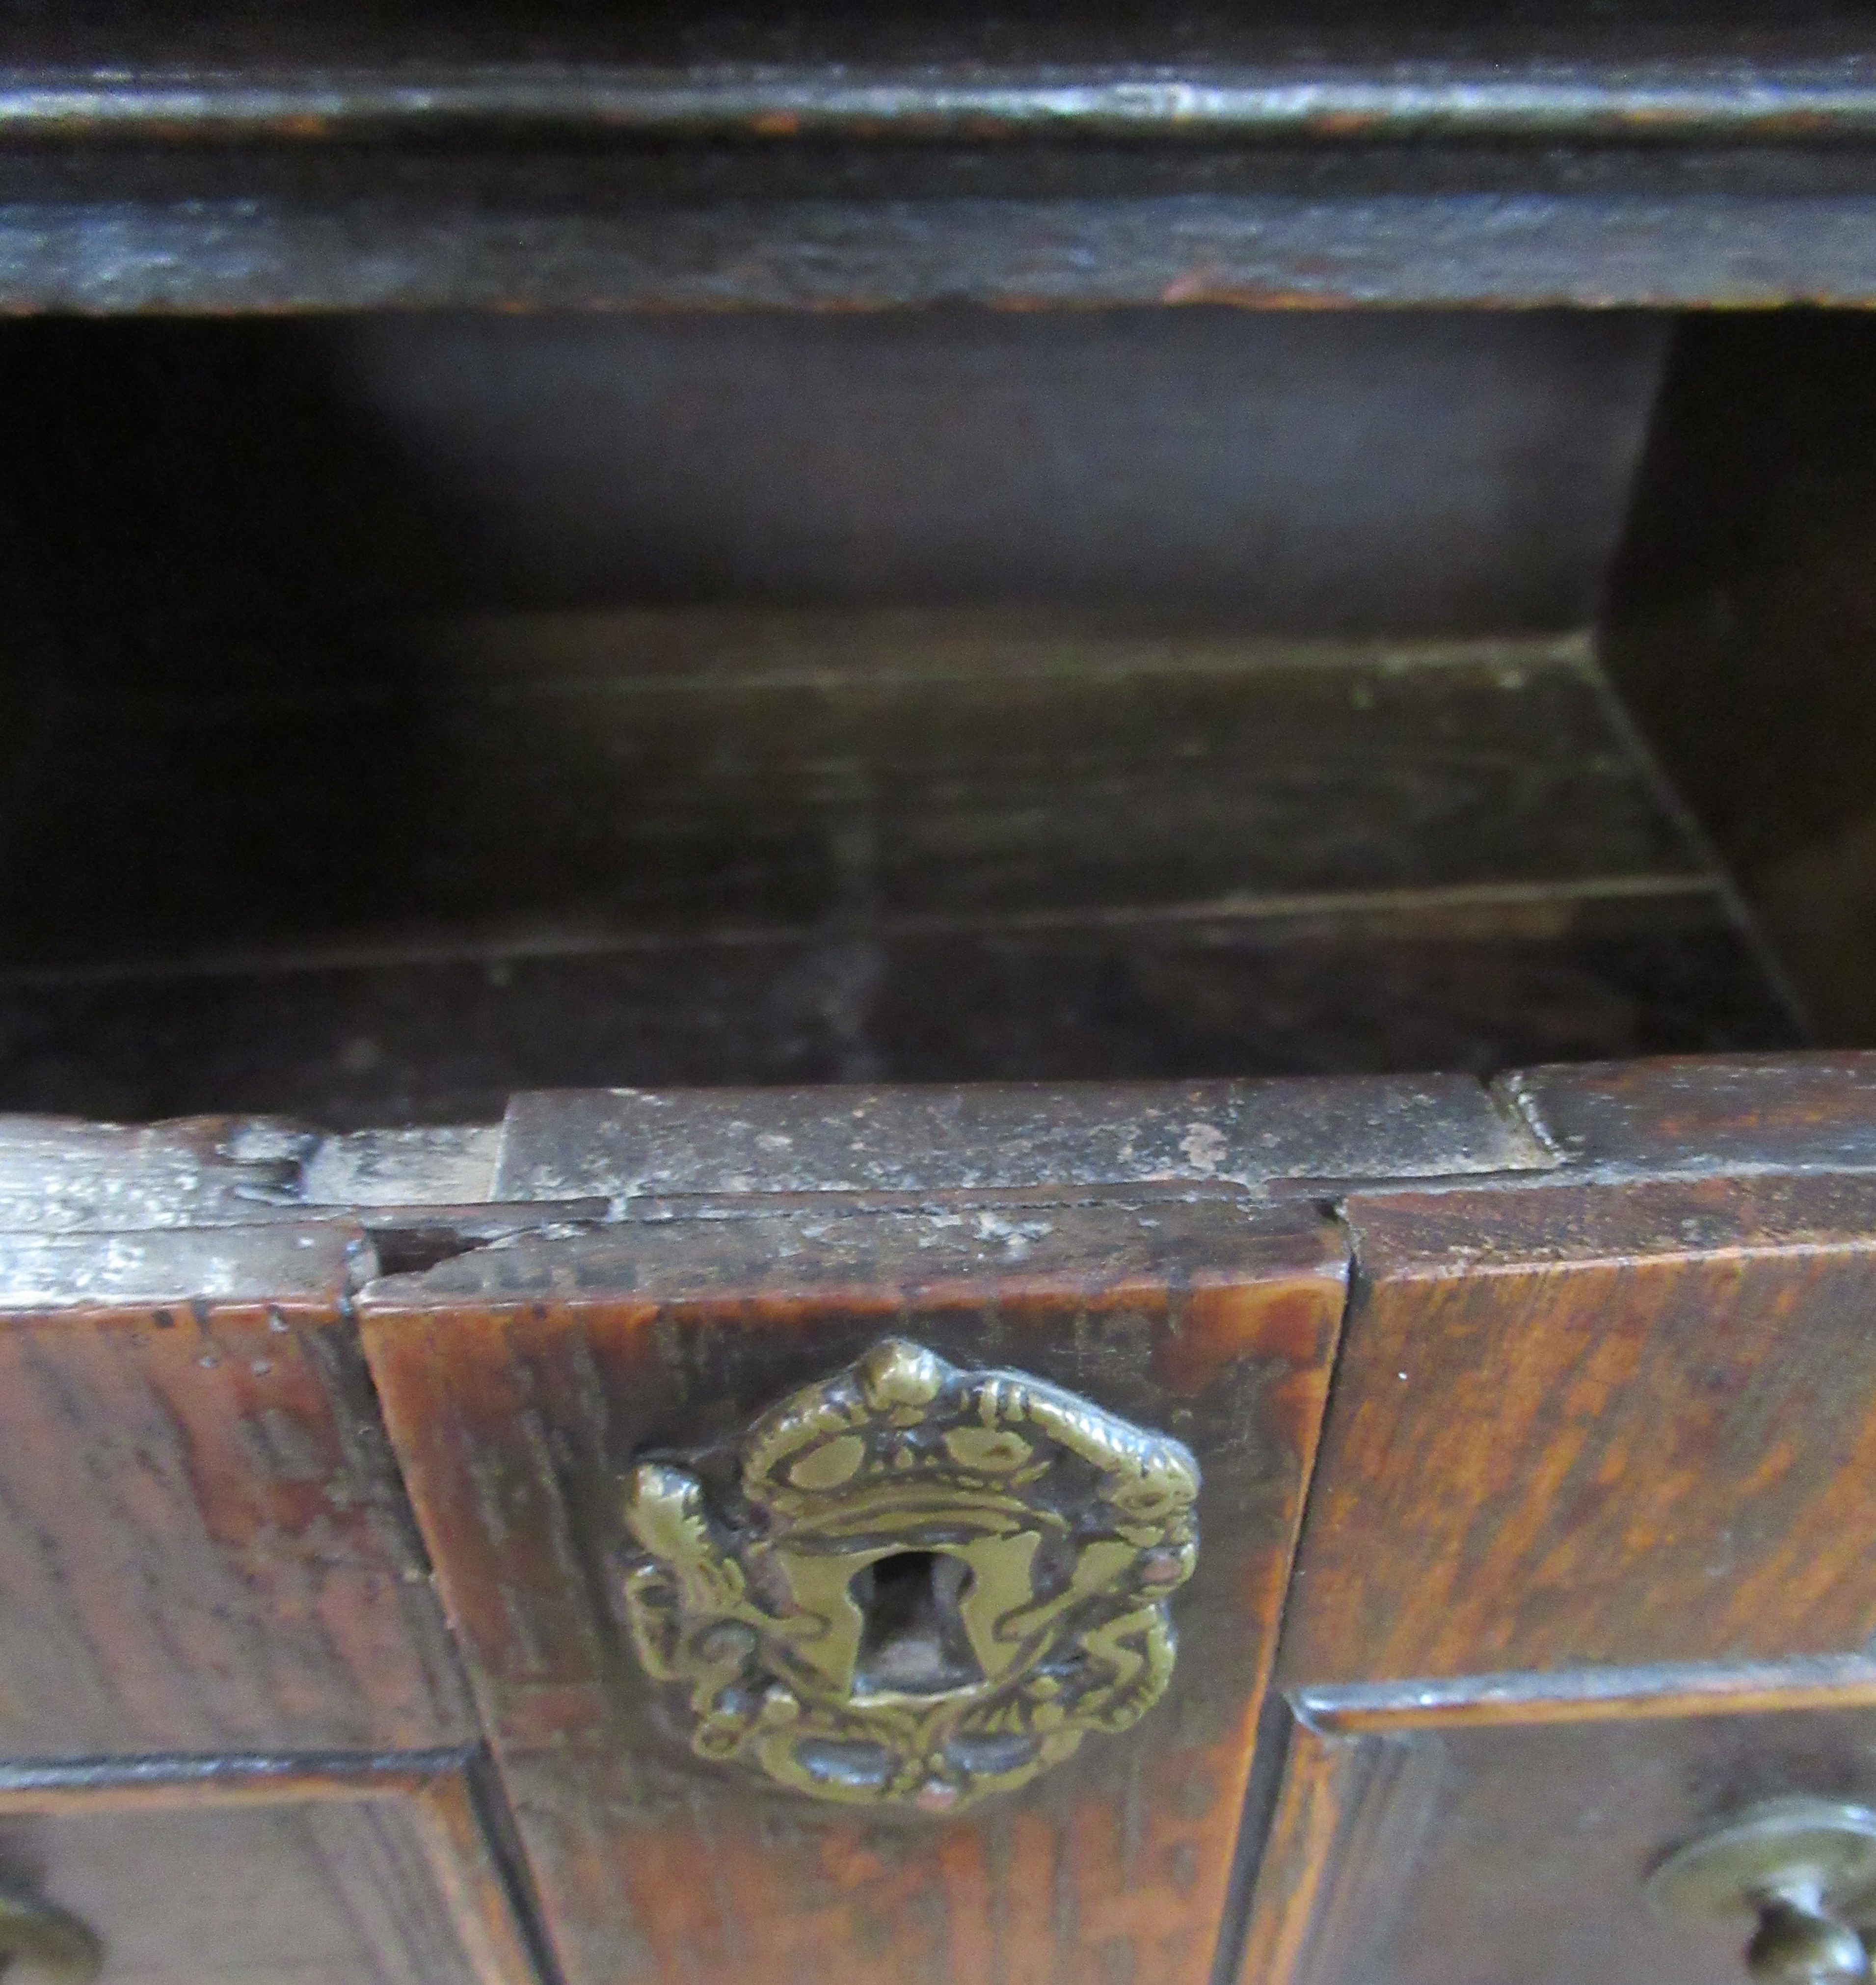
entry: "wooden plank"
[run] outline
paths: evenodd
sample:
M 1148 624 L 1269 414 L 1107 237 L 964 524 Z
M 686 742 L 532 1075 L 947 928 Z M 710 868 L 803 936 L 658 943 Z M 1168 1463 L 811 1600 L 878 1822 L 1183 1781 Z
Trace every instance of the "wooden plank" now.
M 972 137 L 1389 143 L 1440 137 L 1552 143 L 1644 133 L 1658 142 L 1868 136 L 1876 123 L 1876 93 L 1865 39 L 1837 13 L 1820 7 L 1734 6 L 1722 18 L 1684 4 L 1616 17 L 1585 4 L 1552 6 L 1540 23 L 1488 8 L 1273 8 L 1252 15 L 1190 1 L 1153 15 L 1032 8 L 1015 18 L 982 19 L 904 1 L 854 17 L 799 16 L 763 8 L 644 6 L 627 31 L 612 16 L 540 1 L 467 15 L 414 8 L 396 35 L 359 9 L 325 0 L 287 22 L 248 0 L 183 10 L 106 8 L 22 21 L 0 90 L 0 136 L 178 143 L 267 137 L 294 144 L 492 129 L 512 140 L 575 129 L 622 143 L 720 138 L 885 143 Z
M 1072 163 L 1098 190 L 1052 198 L 995 184 L 1012 167 L 995 154 L 944 159 L 955 196 L 888 181 L 871 199 L 851 196 L 872 175 L 837 160 L 821 185 L 786 199 L 780 187 L 723 187 L 742 161 L 717 155 L 677 163 L 572 151 L 517 159 L 506 151 L 458 158 L 362 145 L 309 160 L 289 149 L 166 157 L 132 147 L 124 159 L 18 153 L 0 160 L 0 304 L 12 313 L 447 309 L 884 309 L 958 304 L 1032 308 L 1212 304 L 1232 307 L 1854 306 L 1876 299 L 1876 177 L 1866 150 L 1743 146 L 1734 156 L 1629 149 L 1388 151 L 1352 162 L 1310 152 L 1231 156 L 1239 186 L 1218 190 L 1217 165 L 1181 153 L 1158 164 L 1184 187 L 1129 189 L 1133 156 Z
M 297 677 L 274 691 L 79 694 L 0 880 L 0 949 L 15 969 L 222 960 L 328 947 L 380 948 L 399 932 L 499 941 L 545 928 L 587 942 L 719 932 L 770 937 L 828 924 L 908 926 L 1171 911 L 1222 918 L 1399 892 L 1708 878 L 1711 868 L 1636 754 L 1579 638 L 1434 644 L 1279 643 L 1086 634 L 1075 625 L 958 614 L 926 631 L 881 616 L 824 615 L 770 632 L 759 616 L 677 613 L 593 622 L 586 640 L 552 622 L 434 632 L 428 675 L 387 655 L 374 677 L 321 694 Z M 409 742 L 392 778 L 379 773 L 344 819 L 333 818 L 326 771 L 364 724 Z M 202 789 L 190 808 L 172 804 L 177 777 Z
M 1869 143 L 1876 110 L 1868 39 L 1838 14 L 1653 8 L 1645 23 L 1579 6 L 1539 23 L 1442 8 L 1434 18 L 1364 9 L 1333 21 L 1198 7 L 1127 19 L 1045 8 L 977 22 L 918 6 L 784 22 L 763 10 L 654 10 L 636 35 L 565 8 L 411 24 L 394 45 L 345 8 L 281 27 L 242 7 L 181 26 L 106 13 L 81 25 L 31 23 L 0 86 L 0 133 L 13 146 L 0 217 L 0 295 L 12 309 L 908 304 L 917 303 L 1737 303 L 1869 298 Z
M 912 1194 L 1167 1183 L 1256 1187 L 1279 1179 L 1498 1171 L 1550 1164 L 1549 1150 L 1466 1076 L 1368 1080 L 1351 1076 L 1314 1081 L 1082 1085 L 988 1084 L 965 1087 L 621 1090 L 517 1096 L 505 1118 L 495 1196 L 518 1201 L 596 1195 L 612 1201 L 696 1194 L 854 1193 Z
M 1673 888 L 1586 897 L 1519 892 L 1223 919 L 1113 919 L 1025 929 L 965 925 L 924 932 L 836 929 L 800 937 L 423 953 L 414 945 L 272 969 L 56 979 L 0 988 L 0 1103 L 135 1120 L 216 1107 L 284 1112 L 334 1127 L 493 1120 L 516 1090 L 834 1082 L 1103 1081 L 1467 1070 L 1485 1075 L 1525 1060 L 1787 1046 L 1795 1026 L 1718 893 Z
M 1732 1059 L 1713 1057 L 1525 1070 L 1505 1078 L 1498 1087 L 1505 1100 L 1525 1110 L 1539 1134 L 1570 1163 L 1603 1170 L 1658 1173 L 1683 1169 L 1853 1171 L 1876 1167 L 1876 1054 L 1843 1052 Z
M 1876 1587 L 1864 1544 L 1876 1525 L 1876 1358 L 1865 1324 L 1876 1278 L 1876 1185 L 1866 1177 L 1790 1176 L 1353 1194 L 1346 1208 L 1361 1265 L 1283 1662 L 1294 1686 L 1677 1661 L 1747 1662 L 1858 1654 L 1876 1631 Z
M 573 1983 L 682 1976 L 881 1985 L 910 1973 L 935 1980 L 1134 1975 L 1193 1985 L 1209 1975 L 1269 1652 L 1341 1305 L 1342 1254 L 1336 1229 L 1311 1212 L 1267 1213 L 1170 1188 L 1105 1205 L 992 1206 L 935 1215 L 814 1212 L 671 1223 L 576 1242 L 522 1242 L 369 1286 L 359 1301 L 369 1359 L 476 1684 L 559 1953 Z M 791 1387 L 827 1375 L 885 1334 L 911 1335 L 957 1364 L 1019 1365 L 1186 1441 L 1205 1469 L 1199 1570 L 1175 1611 L 1182 1645 L 1167 1700 L 1131 1734 L 1096 1741 L 1027 1788 L 954 1819 L 887 1825 L 697 1761 L 630 1654 L 616 1611 L 621 1469 L 640 1453 L 720 1444 Z
M 357 1236 L 339 1226 L 7 1238 L 0 1340 L 0 1751 L 29 1759 L 197 1751 L 424 1748 L 468 1741 L 475 1728 L 344 1309 Z

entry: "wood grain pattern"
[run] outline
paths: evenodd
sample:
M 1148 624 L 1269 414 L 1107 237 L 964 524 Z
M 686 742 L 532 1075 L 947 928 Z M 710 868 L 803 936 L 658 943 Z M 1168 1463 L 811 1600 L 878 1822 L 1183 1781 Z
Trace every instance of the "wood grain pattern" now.
M 1876 1169 L 1876 1053 L 1842 1052 L 1730 1057 L 1710 1056 L 1525 1070 L 1505 1077 L 1495 1086 L 1501 1097 L 1525 1111 L 1553 1148 L 1572 1164 L 1642 1173 L 1739 1168 L 1830 1171 Z
M 199 1980 L 247 1985 L 533 1985 L 534 1975 L 501 1872 L 482 1827 L 465 1758 L 429 1756 L 388 1765 L 361 1762 L 251 1770 L 114 1772 L 111 1767 L 0 1775 L 0 1880 L 76 1913 L 105 1942 L 108 1977 L 153 1985 Z
M 760 146 L 496 149 L 352 143 L 314 152 L 297 139 L 281 146 L 22 147 L 0 161 L 0 304 L 16 313 L 410 309 L 880 309 L 966 304 L 1030 308 L 1206 304 L 1246 307 L 1866 304 L 1876 294 L 1871 163 L 1866 148 L 1758 143 L 1683 155 L 1647 143 L 1499 148 L 1430 144 L 1364 149 L 1173 144 L 1143 159 L 1143 146 L 900 146 L 870 157 L 810 146 L 783 157 Z
M 205 633 L 225 650 L 169 683 L 69 683 L 52 765 L 38 765 L 0 883 L 0 954 L 12 967 L 108 967 L 148 956 L 172 965 L 331 949 L 378 952 L 404 929 L 485 942 L 547 927 L 586 944 L 718 932 L 774 938 L 837 921 L 898 935 L 1168 909 L 1220 917 L 1317 907 L 1338 895 L 1643 878 L 1695 885 L 1713 874 L 1626 738 L 1583 636 L 1414 642 L 1228 640 L 1135 610 L 1133 629 L 1102 625 L 1085 610 L 1048 613 L 643 611 L 607 615 L 472 614 L 411 630 L 376 622 L 352 629 L 328 678 L 294 668 L 295 629 L 235 691 L 203 692 L 257 636 Z M 324 772 L 366 722 L 396 761 L 336 823 Z M 727 391 L 734 348 L 687 390 Z M 81 489 L 59 550 L 97 522 Z M 552 353 L 490 352 L 485 364 L 549 366 Z M 204 788 L 195 807 L 169 804 L 179 771 Z M 233 347 L 228 366 L 265 364 L 268 353 Z
M 1265 1213 L 1169 1189 L 1096 1204 L 1053 1202 L 923 1214 L 807 1211 L 640 1227 L 619 1236 L 494 1249 L 368 1287 L 359 1303 L 368 1358 L 477 1688 L 559 1950 L 574 1985 L 680 1977 L 888 1985 L 910 1976 L 935 1981 L 1151 1979 L 1198 1985 L 1211 1963 L 1259 1701 L 1341 1306 L 1343 1257 L 1336 1230 L 1311 1212 Z M 1058 1772 L 979 1815 L 938 1823 L 857 1818 L 726 1776 L 693 1758 L 635 1667 L 612 1611 L 619 1471 L 645 1448 L 689 1449 L 733 1438 L 756 1410 L 891 1333 L 912 1334 L 955 1362 L 1019 1365 L 1186 1439 L 1206 1470 L 1199 1572 L 1176 1610 L 1183 1649 L 1168 1698 L 1128 1736 L 1089 1743 Z
M 1141 1079 L 1466 1070 L 1592 1056 L 1780 1047 L 1795 1030 L 1709 862 L 1629 741 L 1582 636 L 1402 642 L 1227 638 L 1163 613 L 677 610 L 398 618 L 350 516 L 349 492 L 391 478 L 294 370 L 344 377 L 344 350 L 227 338 L 209 348 L 111 341 L 88 366 L 50 348 L 21 378 L 56 393 L 136 368 L 86 419 L 116 436 L 149 400 L 165 410 L 137 445 L 147 501 L 76 480 L 46 527 L 47 563 L 82 596 L 102 529 L 126 551 L 69 636 L 86 653 L 192 611 L 233 532 L 305 612 L 267 634 L 275 594 L 243 595 L 163 673 L 74 673 L 55 740 L 30 766 L 0 884 L 0 1103 L 131 1120 L 213 1107 L 286 1111 L 327 1125 L 487 1120 L 513 1090 L 588 1086 Z M 253 422 L 287 446 L 333 423 L 321 497 L 281 513 L 247 492 Z M 331 564 L 364 596 L 316 660 L 304 651 Z M 182 452 L 209 489 L 170 536 L 144 536 Z M 324 772 L 371 724 L 372 771 L 335 821 Z M 274 381 L 223 406 L 220 440 L 200 439 L 195 404 L 227 373 Z M 719 401 L 743 352 L 726 346 L 686 373 L 682 403 Z M 1535 351 L 1494 372 L 1582 379 L 1597 355 Z M 500 347 L 469 370 L 531 366 L 568 391 L 552 351 Z M 636 369 L 603 347 L 562 356 L 602 378 Z M 1447 522 L 1485 573 L 1519 566 Z M 1410 545 L 1389 561 L 1417 573 L 1452 554 Z M 1593 519 L 1614 500 L 1601 484 L 1565 506 Z M 891 355 L 915 376 L 945 354 L 918 346 Z M 1047 495 L 1008 497 L 1019 536 Z M 442 359 L 418 351 L 391 368 L 431 377 Z M 928 399 L 968 397 L 943 367 Z M 768 361 L 774 398 L 791 372 L 787 351 Z M 203 796 L 175 808 L 178 776 Z
M 1283 1671 L 1293 1685 L 1674 1661 L 1750 1661 L 1859 1653 L 1876 1630 L 1876 1584 L 1867 1543 L 1876 1527 L 1876 1349 L 1867 1322 L 1876 1295 L 1876 1181 L 1804 1175 L 1353 1195 L 1346 1207 L 1362 1265 L 1303 1554 Z
M 196 1233 L 10 1238 L 0 1252 L 8 1278 L 0 1319 L 0 1751 L 29 1759 L 194 1751 L 428 1748 L 470 1741 L 474 1721 L 384 1441 L 354 1336 L 342 1314 L 356 1232 L 337 1225 Z
M 1254 1912 L 1245 1985 L 1576 1985 L 1587 1978 L 1696 1985 L 1744 1975 L 1743 1952 L 1752 1919 L 1690 1923 L 1666 1920 L 1649 1905 L 1642 1886 L 1648 1871 L 1671 1847 L 1760 1800 L 1797 1793 L 1868 1803 L 1876 1797 L 1876 1713 L 1866 1705 L 1626 1722 L 1495 1724 L 1364 1737 L 1326 1736 L 1300 1728 Z
M 184 1113 L 205 1103 L 299 1113 L 328 1125 L 488 1120 L 515 1090 L 609 1085 L 1146 1080 L 1497 1069 L 1524 1060 L 1775 1047 L 1790 1040 L 1792 1023 L 1710 889 L 1497 895 L 1245 917 L 1105 917 L 1035 929 L 960 929 L 908 935 L 824 932 L 777 939 L 416 956 L 395 943 L 381 957 L 309 959 L 296 969 L 124 975 L 0 987 L 0 1101 L 122 1117 Z

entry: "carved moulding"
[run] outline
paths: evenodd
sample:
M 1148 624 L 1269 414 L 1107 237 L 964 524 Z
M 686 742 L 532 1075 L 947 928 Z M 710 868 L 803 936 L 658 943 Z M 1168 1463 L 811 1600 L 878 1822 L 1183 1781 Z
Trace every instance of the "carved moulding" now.
M 673 1460 L 645 1460 L 626 1478 L 623 1516 L 632 1540 L 623 1592 L 632 1644 L 649 1675 L 687 1690 L 692 1748 L 820 1799 L 946 1814 L 1018 1787 L 1074 1752 L 1089 1732 L 1117 1732 L 1136 1721 L 1166 1689 L 1176 1654 L 1169 1600 L 1196 1561 L 1198 1465 L 1184 1446 L 1020 1372 L 959 1370 L 915 1343 L 888 1338 L 847 1369 L 786 1399 L 753 1422 L 739 1446 L 733 1482 L 713 1495 L 700 1473 Z

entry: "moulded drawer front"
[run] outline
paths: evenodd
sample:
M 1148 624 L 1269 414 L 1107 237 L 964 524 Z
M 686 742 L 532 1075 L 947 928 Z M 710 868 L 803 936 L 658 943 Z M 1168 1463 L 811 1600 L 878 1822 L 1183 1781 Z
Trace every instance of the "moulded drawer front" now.
M 1856 1895 L 1876 1863 L 1855 1815 L 1876 1811 L 1876 1709 L 1861 1708 L 1499 1723 L 1328 1736 L 1299 1731 L 1263 1879 L 1244 1985 L 1713 1985 L 1748 1977 L 1747 1947 L 1766 1920 L 1751 1876 L 1781 1864 L 1776 1839 L 1690 1895 L 1659 1874 L 1678 1852 L 1781 1814 L 1807 1829 L 1784 1859 L 1800 1870 L 1835 1826 L 1848 1827 L 1849 1880 L 1824 1913 L 1851 1928 L 1876 1909 Z
M 100 1985 L 524 1985 L 527 1973 L 498 1889 L 454 1792 L 382 1793 L 302 1782 L 297 1790 L 256 1799 L 253 1789 L 173 1787 L 153 1800 L 148 1786 L 6 1795 L 0 1825 L 0 1940 L 28 1979 L 82 1980 L 95 1960 Z

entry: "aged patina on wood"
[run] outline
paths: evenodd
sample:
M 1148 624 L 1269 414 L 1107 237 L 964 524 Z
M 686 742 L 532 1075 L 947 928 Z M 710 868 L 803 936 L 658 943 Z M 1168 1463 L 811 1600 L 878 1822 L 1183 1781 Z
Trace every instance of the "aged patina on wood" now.
M 1401 1985 L 1458 1976 L 1547 1985 L 1590 1977 L 1693 1982 L 1743 1972 L 1752 1907 L 1707 1921 L 1663 1916 L 1646 1881 L 1672 1849 L 1782 1797 L 1868 1803 L 1876 1589 L 1869 1567 L 1876 1366 L 1867 1322 L 1876 1292 L 1876 1151 L 1868 1058 L 1819 1056 L 1807 1063 L 1668 1063 L 1539 1071 L 1504 1083 L 1568 1161 L 1562 1172 L 1430 1191 L 1354 1191 L 1343 1201 L 1360 1268 L 1279 1667 L 1290 1715 L 1287 1765 L 1257 1886 L 1243 1974 L 1248 1985 Z
M 344 1305 L 360 1235 L 355 1228 L 288 1218 L 264 1226 L 0 1234 L 0 1749 L 17 1758 L 89 1758 L 149 1753 L 427 1749 L 474 1741 L 475 1722 L 411 1527 Z M 136 1198 L 129 1164 L 112 1181 L 119 1199 Z
M 0 1955 L 21 1943 L 24 1976 L 72 1985 L 101 1960 L 104 1977 L 178 1985 L 208 1977 L 259 1985 L 351 1980 L 359 1985 L 528 1985 L 537 1975 L 488 1839 L 470 1754 L 432 1752 L 388 1758 L 171 1760 L 166 1765 L 0 1767 Z M 61 1933 L 66 1968 L 34 1969 L 30 1931 L 36 1923 Z
M 1876 110 L 1866 35 L 1845 10 L 1815 5 L 1705 6 L 1496 8 L 1028 8 L 1001 14 L 911 4 L 856 10 L 780 7 L 408 8 L 393 33 L 354 5 L 279 11 L 240 1 L 185 11 L 106 5 L 16 21 L 0 86 L 0 297 L 16 310 L 906 305 L 927 304 L 1650 304 L 1868 301 L 1876 289 L 1870 138 Z
M 574 1982 L 666 1976 L 885 1982 L 911 1973 L 955 1981 L 1094 1975 L 1202 1981 L 1213 1963 L 1260 1694 L 1341 1304 L 1343 1253 L 1337 1230 L 1306 1207 L 1279 1211 L 1171 1186 L 1118 1193 L 1034 1191 L 918 1211 L 817 1207 L 645 1223 L 619 1236 L 532 1242 L 371 1285 L 360 1296 L 361 1323 L 398 1449 L 465 1646 L 561 1956 Z M 1026 1786 L 954 1819 L 882 1807 L 857 1815 L 694 1757 L 682 1697 L 648 1679 L 629 1647 L 622 1585 L 639 1563 L 621 1508 L 626 1478 L 646 1453 L 710 1453 L 799 1385 L 827 1379 L 888 1337 L 911 1339 L 961 1369 L 1016 1368 L 1184 1443 L 1205 1473 L 1198 1516 L 1220 1517 L 1172 1611 L 1180 1644 L 1164 1698 L 1126 1734 L 1096 1733 Z

